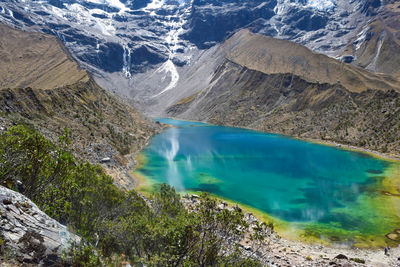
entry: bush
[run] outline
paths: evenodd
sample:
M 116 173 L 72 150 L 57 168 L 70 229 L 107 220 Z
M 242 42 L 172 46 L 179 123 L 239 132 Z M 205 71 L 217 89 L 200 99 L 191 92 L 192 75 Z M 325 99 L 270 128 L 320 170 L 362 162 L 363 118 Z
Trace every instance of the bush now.
M 86 246 L 81 245 L 77 247 L 73 247 L 68 253 L 64 255 L 63 260 L 63 265 L 67 266 L 82 267 L 94 267 L 101 266 L 102 264 L 101 257 L 100 257 L 98 252 L 94 247 L 90 245 Z
M 68 224 L 84 237 L 91 238 L 97 219 L 104 215 L 106 211 L 120 202 L 124 195 L 113 183 L 112 178 L 104 173 L 101 167 L 82 162 L 76 161 L 68 150 L 69 141 L 68 136 L 68 130 L 60 137 L 57 145 L 52 144 L 39 133 L 25 126 L 19 125 L 9 129 L 0 136 L 0 183 L 20 192 L 28 197 L 50 216 L 64 224 Z
M 72 250 L 69 254 L 74 266 L 98 266 L 123 253 L 131 263 L 140 265 L 161 266 L 213 266 L 217 265 L 234 266 L 242 265 L 251 266 L 259 266 L 258 262 L 249 257 L 244 257 L 240 251 L 238 244 L 248 226 L 240 209 L 226 210 L 218 210 L 217 201 L 206 194 L 201 195 L 200 203 L 194 211 L 187 211 L 173 188 L 165 184 L 161 185 L 158 191 L 151 196 L 149 206 L 136 191 L 125 192 L 114 185 L 111 177 L 105 174 L 101 167 L 76 160 L 68 150 L 69 141 L 67 129 L 55 145 L 33 129 L 20 125 L 11 128 L 0 135 L 0 180 L 1 184 L 25 194 L 50 216 L 69 226 L 84 239 L 81 246 Z M 256 226 L 250 237 L 256 247 L 261 247 L 267 225 L 263 223 Z

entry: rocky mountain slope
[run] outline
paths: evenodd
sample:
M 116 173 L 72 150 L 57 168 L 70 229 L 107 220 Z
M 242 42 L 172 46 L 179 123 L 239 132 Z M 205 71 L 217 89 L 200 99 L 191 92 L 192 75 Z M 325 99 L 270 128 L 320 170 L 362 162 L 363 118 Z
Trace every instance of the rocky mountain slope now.
M 368 22 L 357 35 L 354 41 L 350 43 L 345 48 L 342 53 L 342 57 L 350 60 L 355 59 L 358 65 L 364 68 L 377 72 L 390 74 L 397 77 L 400 77 L 400 72 L 398 68 L 399 63 L 400 47 L 399 33 L 400 25 L 400 3 L 397 1 L 387 1 L 386 5 L 382 7 L 377 15 L 369 20 Z
M 139 0 L 116 1 L 104 0 L 58 0 L 32 1 L 17 0 L 0 2 L 0 22 L 31 31 L 40 31 L 58 36 L 82 65 L 93 73 L 96 80 L 101 86 L 126 98 L 134 105 L 145 110 L 147 106 L 141 102 L 143 98 L 150 100 L 176 86 L 182 74 L 181 67 L 192 63 L 204 50 L 220 43 L 242 28 L 248 28 L 253 32 L 282 39 L 290 40 L 306 46 L 314 51 L 344 60 L 379 72 L 384 71 L 393 72 L 398 61 L 393 57 L 389 67 L 384 68 L 379 64 L 371 64 L 371 57 L 383 62 L 386 57 L 376 49 L 364 50 L 368 46 L 370 29 L 375 21 L 385 20 L 384 25 L 391 25 L 390 34 L 396 35 L 396 28 L 389 18 L 397 10 L 393 1 L 369 0 L 330 0 L 326 1 L 314 0 L 256 0 L 244 1 L 222 0 Z M 397 49 L 398 43 L 390 42 L 393 52 Z M 390 16 L 385 6 L 393 5 Z
M 390 76 L 375 74 L 311 51 L 297 44 L 250 33 L 244 30 L 236 34 L 217 49 L 211 50 L 199 60 L 199 65 L 195 64 L 184 79 L 183 86 L 175 89 L 170 93 L 172 102 L 175 91 L 180 98 L 166 110 L 170 116 L 249 128 L 265 131 L 285 134 L 298 137 L 328 140 L 396 154 L 400 154 L 400 137 L 398 133 L 400 129 L 400 81 Z M 214 62 L 205 70 L 199 66 L 205 62 Z M 198 75 L 203 79 L 195 79 Z
M 29 33 L 13 29 L 7 26 L 0 26 L 1 31 L 0 40 L 0 54 L 8 57 L 13 64 L 1 60 L 0 67 L 8 75 L 2 75 L 2 85 L 0 89 L 0 114 L 3 120 L 14 123 L 22 122 L 32 125 L 48 137 L 56 140 L 63 132 L 66 127 L 71 131 L 72 148 L 78 157 L 94 163 L 103 163 L 110 173 L 123 185 L 131 187 L 133 182 L 129 175 L 129 165 L 134 163 L 132 156 L 140 150 L 157 130 L 157 126 L 140 115 L 127 104 L 108 93 L 96 84 L 87 72 L 81 69 L 78 65 L 68 54 L 56 37 L 38 33 Z

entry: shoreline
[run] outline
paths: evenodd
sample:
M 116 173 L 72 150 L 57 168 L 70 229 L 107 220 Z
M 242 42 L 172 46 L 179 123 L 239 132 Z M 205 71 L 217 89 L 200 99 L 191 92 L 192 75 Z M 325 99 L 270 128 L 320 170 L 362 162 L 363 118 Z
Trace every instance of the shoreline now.
M 275 266 L 327 266 L 332 265 L 332 262 L 337 263 L 333 266 L 340 266 L 347 263 L 351 266 L 399 266 L 399 261 L 397 255 L 400 255 L 400 246 L 391 248 L 389 255 L 385 255 L 382 247 L 354 247 L 346 245 L 334 244 L 328 242 L 323 243 L 321 239 L 311 240 L 295 240 L 280 236 L 279 229 L 287 227 L 286 222 L 282 222 L 283 225 L 276 224 L 276 220 L 272 219 L 274 226 L 274 234 L 268 238 L 269 242 L 267 246 L 262 248 L 268 255 L 266 265 Z M 258 221 L 270 222 L 271 216 L 263 212 L 244 204 L 211 194 L 209 194 L 219 202 L 223 201 L 227 203 L 226 209 L 238 205 L 242 209 L 244 217 L 251 215 L 255 217 Z M 181 196 L 183 203 L 189 199 L 191 195 L 202 192 L 190 191 L 177 193 Z M 347 258 L 341 260 L 337 259 L 338 255 L 343 255 Z M 138 191 L 146 197 L 149 191 Z M 363 263 L 357 262 L 360 260 L 365 262 Z M 188 194 L 189 198 L 184 197 Z
M 382 247 L 360 247 L 351 247 L 347 245 L 336 245 L 329 243 L 314 242 L 311 240 L 308 242 L 281 237 L 279 232 L 277 232 L 274 223 L 274 230 L 272 235 L 267 239 L 271 242 L 262 250 L 269 252 L 269 255 L 265 264 L 275 266 L 326 266 L 330 265 L 339 266 L 350 262 L 351 266 L 384 266 L 399 266 L 400 262 L 397 257 L 400 253 L 400 246 L 391 248 L 389 255 L 385 255 Z M 248 218 L 252 216 L 259 221 L 265 221 L 265 218 L 260 219 L 260 214 L 269 218 L 268 214 L 248 206 L 225 198 L 210 194 L 214 198 L 220 203 L 224 202 L 228 204 L 225 208 L 237 206 L 242 209 L 244 217 Z M 187 204 L 189 199 L 189 207 L 193 195 L 186 197 L 182 195 L 198 192 L 193 191 L 189 191 L 185 193 L 180 193 L 183 202 Z M 336 259 L 338 255 L 344 255 L 347 259 L 340 260 Z M 282 227 L 286 227 L 284 222 Z M 364 261 L 364 263 L 360 262 L 359 260 Z
M 302 238 L 298 238 L 301 230 L 290 229 L 289 223 L 276 219 L 264 212 L 241 203 L 218 196 L 214 194 L 209 194 L 215 199 L 228 203 L 228 207 L 238 205 L 243 211 L 244 216 L 251 214 L 258 220 L 262 222 L 272 222 L 274 225 L 275 233 L 268 246 L 264 248 L 269 253 L 267 265 L 274 266 L 329 266 L 332 262 L 336 262 L 337 266 L 348 263 L 352 266 L 399 266 L 398 255 L 400 255 L 400 246 L 392 247 L 388 257 L 383 251 L 383 246 L 370 247 L 366 246 L 358 247 L 351 246 L 347 244 L 335 244 L 328 240 L 318 239 L 314 237 Z M 138 191 L 146 200 L 154 188 L 154 184 L 146 177 L 132 172 L 133 177 L 139 182 L 143 182 L 136 187 Z M 203 192 L 186 191 L 177 193 L 184 199 L 184 195 L 194 193 L 199 194 Z M 339 255 L 344 255 L 349 259 L 341 260 L 335 259 Z M 354 262 L 359 259 L 365 261 L 365 264 Z M 289 236 L 291 232 L 293 235 Z
M 314 237 L 302 238 L 298 238 L 302 229 L 289 228 L 289 223 L 276 219 L 264 212 L 238 202 L 221 197 L 214 194 L 210 194 L 216 199 L 225 201 L 232 205 L 238 205 L 242 208 L 244 212 L 249 212 L 255 216 L 258 220 L 268 222 L 273 222 L 278 234 L 284 236 L 271 245 L 278 249 L 277 254 L 282 254 L 282 246 L 288 247 L 296 249 L 300 258 L 308 258 L 309 255 L 315 255 L 319 254 L 320 259 L 323 250 L 325 254 L 332 256 L 335 254 L 343 254 L 355 258 L 361 258 L 365 259 L 367 264 L 375 263 L 373 264 L 381 263 L 381 266 L 396 266 L 392 262 L 400 263 L 396 257 L 389 257 L 385 256 L 381 245 L 369 246 L 370 244 L 366 243 L 366 246 L 355 247 L 348 244 L 335 244 L 334 242 Z M 349 145 L 342 144 L 331 141 L 308 138 L 300 138 L 279 134 L 284 137 L 295 139 L 300 141 L 309 142 L 316 144 L 334 147 L 338 149 L 362 153 L 386 161 L 398 164 L 400 163 L 400 157 L 397 155 L 389 154 Z M 146 163 L 146 157 L 139 152 L 136 158 L 138 164 L 135 169 L 131 170 L 132 175 L 137 181 L 137 186 L 134 188 L 146 196 L 151 193 L 154 183 L 150 181 L 151 179 L 134 172 Z M 392 254 L 400 255 L 400 246 L 397 246 L 392 249 Z M 263 133 L 268 133 L 253 129 L 231 126 L 225 126 L 227 127 L 247 129 Z M 186 191 L 178 194 L 182 195 L 193 193 L 198 194 L 201 192 Z M 283 233 L 288 229 L 292 231 L 293 236 Z M 313 263 L 308 260 L 305 260 L 304 263 Z M 212 126 L 217 126 L 219 125 L 208 124 Z M 176 126 L 170 125 L 170 127 L 178 127 Z M 290 231 L 285 232 L 290 233 Z
M 266 212 L 246 204 L 212 193 L 206 192 L 211 196 L 217 200 L 227 202 L 232 206 L 237 205 L 245 212 L 253 214 L 259 220 L 267 223 L 272 221 L 278 234 L 288 241 L 311 246 L 317 245 L 332 248 L 356 248 L 360 249 L 367 248 L 372 248 L 376 249 L 384 247 L 388 244 L 392 246 L 399 246 L 399 242 L 393 240 L 387 239 L 386 235 L 368 233 L 362 234 L 357 233 L 347 230 L 326 227 L 317 223 L 315 225 L 299 222 L 290 222 L 282 220 L 271 215 Z M 138 172 L 132 171 L 132 175 L 137 181 L 137 185 L 136 190 L 148 198 L 154 190 L 157 183 L 150 178 Z M 394 186 L 392 182 L 400 180 L 400 168 L 394 168 L 394 176 L 390 175 L 388 180 L 383 187 L 389 193 Z M 188 194 L 193 194 L 200 195 L 205 192 L 199 191 L 186 190 L 181 192 L 176 192 L 182 197 Z M 381 196 L 380 200 L 385 201 L 398 201 L 396 195 L 390 195 L 386 194 L 386 196 Z M 315 233 L 311 234 L 306 231 L 311 228 L 315 229 Z M 143 155 L 140 160 L 142 164 L 147 160 Z M 388 171 L 392 172 L 391 167 Z M 334 237 L 338 239 L 331 239 Z

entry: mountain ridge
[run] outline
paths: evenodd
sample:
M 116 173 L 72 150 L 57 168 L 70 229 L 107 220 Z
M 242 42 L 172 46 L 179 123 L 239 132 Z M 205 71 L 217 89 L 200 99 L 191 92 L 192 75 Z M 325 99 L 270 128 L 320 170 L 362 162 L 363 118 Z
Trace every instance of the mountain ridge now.
M 250 69 L 260 71 L 267 74 L 280 73 L 292 73 L 302 77 L 308 81 L 333 84 L 339 83 L 351 91 L 359 92 L 369 88 L 374 89 L 387 90 L 392 88 L 396 89 L 400 89 L 400 85 L 399 81 L 390 75 L 376 74 L 336 60 L 325 55 L 314 52 L 305 47 L 292 42 L 251 33 L 249 30 L 243 29 L 234 35 L 224 43 L 223 47 L 226 51 L 227 59 L 237 63 Z M 359 81 L 354 81 L 356 76 Z
M 192 87 L 185 87 L 189 82 L 183 82 L 183 86 L 174 89 L 182 96 L 166 109 L 167 116 L 190 120 L 207 121 L 216 124 L 249 128 L 263 131 L 283 134 L 301 138 L 324 140 L 366 148 L 386 153 L 400 154 L 399 137 L 397 133 L 400 128 L 400 95 L 398 87 L 391 86 L 392 80 L 398 85 L 397 80 L 390 76 L 377 74 L 346 64 L 346 71 L 352 82 L 357 81 L 363 86 L 347 88 L 346 81 L 323 79 L 314 80 L 302 68 L 299 73 L 289 71 L 285 64 L 293 62 L 285 59 L 297 55 L 299 50 L 308 52 L 304 55 L 310 62 L 321 64 L 328 60 L 327 65 L 333 69 L 343 64 L 325 56 L 316 54 L 305 48 L 283 40 L 275 40 L 262 36 L 254 36 L 246 31 L 241 31 L 228 40 L 212 53 L 198 62 L 211 62 L 212 69 L 207 72 L 209 76 L 204 76 L 199 65 L 195 64 L 190 68 L 194 71 L 187 78 Z M 284 52 L 282 61 L 275 60 L 270 64 L 270 57 L 279 59 Z M 189 77 L 202 76 L 202 80 L 194 80 Z M 260 56 L 264 50 L 269 50 L 264 56 Z M 384 85 L 380 87 L 371 87 L 367 85 Z M 236 52 L 232 58 L 231 49 Z M 366 76 L 369 80 L 362 80 Z M 367 86 L 362 85 L 366 81 Z M 385 82 L 387 77 L 389 83 Z

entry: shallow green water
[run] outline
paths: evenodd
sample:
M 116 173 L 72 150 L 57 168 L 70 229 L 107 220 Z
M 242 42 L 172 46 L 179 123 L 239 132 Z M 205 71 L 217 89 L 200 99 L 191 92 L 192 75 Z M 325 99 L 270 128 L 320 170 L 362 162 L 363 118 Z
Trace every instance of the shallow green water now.
M 400 221 L 398 214 L 386 205 L 391 205 L 381 193 L 386 170 L 394 164 L 361 153 L 343 150 L 332 147 L 302 141 L 277 135 L 236 128 L 214 126 L 198 123 L 161 119 L 159 121 L 177 126 L 168 129 L 153 138 L 150 145 L 142 152 L 147 159 L 146 164 L 136 171 L 154 183 L 166 182 L 180 191 L 188 190 L 205 191 L 251 206 L 300 229 L 306 229 L 306 234 L 321 238 L 353 242 L 356 237 L 361 238 L 382 237 L 393 230 Z

